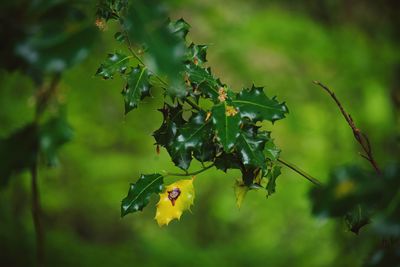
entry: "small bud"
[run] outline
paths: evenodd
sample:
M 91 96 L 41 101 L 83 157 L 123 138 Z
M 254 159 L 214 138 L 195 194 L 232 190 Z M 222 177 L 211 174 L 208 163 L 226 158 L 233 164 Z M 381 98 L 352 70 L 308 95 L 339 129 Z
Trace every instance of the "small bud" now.
M 220 102 L 224 102 L 226 100 L 227 96 L 225 89 L 222 87 L 220 87 L 218 91 L 219 97 L 218 95 L 218 100 L 219 98 Z
M 189 88 L 191 85 L 191 81 L 190 83 L 189 77 L 187 73 L 185 73 L 184 78 L 185 85 L 186 84 Z
M 211 112 L 207 112 L 205 120 L 207 122 L 211 116 L 212 113 Z
M 96 27 L 97 27 L 102 31 L 106 30 L 106 24 L 104 20 L 105 19 L 99 18 L 98 17 L 95 21 L 95 23 Z
M 238 112 L 236 108 L 232 106 L 226 106 L 226 116 L 235 116 Z

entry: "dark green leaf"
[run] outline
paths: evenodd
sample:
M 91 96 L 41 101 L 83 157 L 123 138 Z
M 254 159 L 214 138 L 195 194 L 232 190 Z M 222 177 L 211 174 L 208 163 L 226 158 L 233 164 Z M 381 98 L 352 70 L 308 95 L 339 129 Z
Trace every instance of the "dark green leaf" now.
M 130 57 L 120 53 L 114 53 L 112 54 L 108 54 L 108 57 L 105 62 L 101 64 L 96 73 L 97 76 L 101 76 L 105 79 L 112 79 L 115 74 L 119 73 L 123 73 L 127 70 Z
M 192 87 L 196 90 L 201 92 L 204 96 L 212 99 L 214 103 L 218 103 L 222 102 L 218 99 L 219 95 L 219 92 L 218 94 L 219 88 L 223 88 L 223 84 L 211 74 L 211 69 L 206 69 L 191 63 L 191 64 L 186 65 L 186 69 L 187 77 Z
M 215 157 L 217 152 L 217 148 L 215 144 L 212 142 L 211 131 L 210 133 L 209 140 L 207 140 L 200 146 L 194 149 L 193 154 L 194 158 L 201 162 L 212 161 Z
M 355 209 L 347 213 L 344 218 L 347 226 L 350 231 L 356 234 L 358 234 L 361 228 L 365 226 L 370 223 L 370 216 L 371 216 L 366 210 L 366 209 L 361 207 L 361 205 L 358 205 Z
M 247 186 L 254 189 L 255 188 L 259 188 L 259 185 L 255 185 L 257 181 L 257 178 L 260 174 L 261 169 L 259 167 L 247 166 L 242 166 L 241 169 L 243 183 Z
M 149 82 L 150 76 L 147 69 L 138 65 L 137 67 L 133 68 L 131 72 L 128 75 L 127 85 L 122 92 L 123 97 L 124 95 L 125 109 L 125 114 L 126 114 L 133 109 L 137 107 L 141 99 L 145 97 L 150 95 L 150 90 L 151 86 Z
M 127 6 L 128 2 L 128 0 L 100 0 L 97 5 L 97 9 L 96 16 L 103 19 L 107 21 L 110 19 L 117 19 L 118 17 L 117 13 Z
M 161 145 L 162 146 L 167 147 L 171 144 L 177 133 L 179 127 L 180 127 L 186 123 L 182 116 L 183 110 L 182 104 L 175 107 L 165 104 L 163 108 L 158 111 L 163 112 L 163 122 L 160 128 L 153 133 L 157 145 Z
M 145 2 L 136 1 L 130 5 L 126 14 L 121 20 L 123 29 L 127 32 L 131 41 L 146 47 L 145 61 L 149 61 L 153 62 L 154 68 L 151 69 L 158 74 L 164 74 L 169 78 L 167 92 L 172 96 L 182 97 L 186 95 L 186 91 L 183 82 L 182 72 L 184 68 L 182 63 L 187 49 L 184 42 L 178 33 L 184 32 L 183 22 L 178 23 L 179 28 L 178 32 L 171 32 L 168 25 L 167 15 L 163 9 L 153 7 L 155 1 L 149 0 Z
M 246 117 L 254 121 L 268 120 L 272 122 L 284 118 L 286 113 L 289 113 L 285 103 L 279 103 L 275 98 L 269 99 L 265 94 L 262 87 L 256 87 L 254 86 L 250 89 L 245 89 L 240 92 L 237 96 L 235 100 L 233 100 L 233 104 L 239 108 L 242 117 Z
M 196 65 L 200 65 L 205 63 L 206 61 L 207 63 L 206 55 L 207 57 L 207 50 L 208 46 L 206 45 L 197 45 L 193 43 L 188 47 L 188 52 L 187 61 Z
M 216 135 L 223 148 L 225 152 L 229 152 L 235 144 L 240 134 L 240 129 L 241 119 L 239 114 L 235 114 L 235 107 L 227 105 L 226 100 L 220 104 L 216 105 L 212 108 L 212 119 L 214 130 L 215 128 Z M 226 108 L 230 108 L 233 113 L 229 113 L 229 110 Z
M 265 144 L 264 153 L 265 157 L 272 161 L 276 161 L 279 157 L 281 150 L 275 146 L 275 145 L 272 139 L 271 139 Z
M 41 126 L 39 131 L 40 139 L 40 149 L 44 156 L 48 165 L 53 166 L 57 164 L 58 162 L 57 154 L 57 150 L 64 144 L 71 140 L 73 136 L 73 131 L 70 126 L 66 121 L 65 117 L 61 116 L 62 117 L 56 117 L 52 118 L 48 121 L 42 126 Z
M 204 146 L 208 145 L 212 134 L 211 127 L 211 123 L 205 121 L 206 115 L 204 112 L 200 112 L 194 115 L 193 115 L 189 122 L 182 127 L 178 129 L 178 132 L 173 141 L 167 148 L 168 151 L 171 156 L 174 163 L 179 167 L 185 170 L 189 168 L 190 163 L 192 159 L 192 152 L 197 151 L 202 151 Z
M 268 136 L 266 132 L 257 133 L 255 126 L 245 126 L 238 137 L 237 142 L 235 148 L 239 153 L 241 157 L 243 164 L 247 166 L 248 165 L 256 167 L 264 168 L 265 164 L 265 157 L 263 152 L 265 143 L 268 139 Z
M 225 172 L 229 169 L 240 169 L 242 166 L 240 157 L 235 153 L 226 153 L 224 152 L 216 158 L 214 162 L 217 169 L 219 169 Z
M 131 184 L 129 189 L 128 194 L 122 201 L 121 206 L 121 215 L 122 217 L 128 214 L 128 213 L 132 213 L 143 209 L 149 202 L 151 195 L 160 193 L 163 189 L 163 176 L 160 174 L 152 174 L 144 175 L 142 174 L 137 182 L 133 184 Z
M 267 174 L 268 182 L 266 187 L 267 191 L 267 197 L 275 193 L 276 189 L 276 179 L 280 176 L 281 172 L 281 167 L 276 165 L 274 165 L 268 172 Z
M 118 33 L 115 33 L 114 37 L 116 41 L 117 40 L 118 42 L 122 42 L 125 41 L 126 38 L 124 34 L 120 32 L 116 32 Z
M 180 38 L 185 39 L 189 31 L 190 27 L 190 26 L 183 18 L 179 19 L 180 20 L 170 22 L 169 27 L 170 31 L 175 35 L 179 36 Z

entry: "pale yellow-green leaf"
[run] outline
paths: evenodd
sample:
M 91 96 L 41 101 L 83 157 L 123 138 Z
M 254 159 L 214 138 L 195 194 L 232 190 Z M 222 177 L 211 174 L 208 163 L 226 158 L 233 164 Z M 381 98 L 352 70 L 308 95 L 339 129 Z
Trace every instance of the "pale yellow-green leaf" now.
M 234 191 L 236 198 L 236 203 L 238 208 L 240 209 L 241 206 L 244 199 L 246 195 L 249 190 L 249 187 L 243 184 L 243 182 L 237 180 L 234 186 Z

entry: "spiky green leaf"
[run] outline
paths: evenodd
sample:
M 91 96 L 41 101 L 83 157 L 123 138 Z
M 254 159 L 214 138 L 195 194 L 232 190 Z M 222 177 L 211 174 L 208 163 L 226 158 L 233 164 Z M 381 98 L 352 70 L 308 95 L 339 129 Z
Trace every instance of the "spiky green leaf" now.
M 271 139 L 265 144 L 264 153 L 265 157 L 272 161 L 276 161 L 279 157 L 281 151 L 274 143 L 272 139 Z
M 97 76 L 100 76 L 105 79 L 111 79 L 115 76 L 114 75 L 119 73 L 123 73 L 127 70 L 130 57 L 120 53 L 116 52 L 117 53 L 110 53 L 105 61 L 101 64 L 96 73 Z
M 150 91 L 151 85 L 149 81 L 150 75 L 147 68 L 139 66 L 133 68 L 131 72 L 128 75 L 127 84 L 122 93 L 124 97 L 125 107 L 125 114 L 126 114 L 133 109 L 137 107 L 141 99 L 145 97 L 150 95 Z
M 216 135 L 225 152 L 229 152 L 235 144 L 240 134 L 240 128 L 241 120 L 240 116 L 235 109 L 235 107 L 227 105 L 226 100 L 220 104 L 216 105 L 212 108 L 212 119 L 214 130 L 215 128 Z M 231 113 L 229 113 L 229 109 L 231 109 Z
M 219 97 L 218 89 L 224 86 L 217 78 L 215 78 L 212 74 L 210 69 L 203 68 L 192 63 L 186 65 L 186 73 L 188 80 L 193 88 L 197 91 L 201 91 L 202 95 L 208 98 L 211 98 L 214 103 L 218 103 L 221 101 L 217 98 Z
M 190 27 L 190 25 L 182 18 L 179 19 L 175 21 L 171 21 L 168 26 L 170 30 L 173 34 L 178 36 L 183 39 L 185 39 L 189 31 Z
M 71 127 L 66 120 L 65 116 L 60 116 L 56 117 L 53 117 L 40 127 L 39 132 L 40 151 L 44 156 L 48 165 L 53 166 L 58 164 L 57 152 L 60 147 L 66 143 L 72 140 L 73 135 L 73 131 Z
M 263 90 L 263 87 L 256 87 L 254 86 L 250 89 L 243 89 L 236 97 L 232 103 L 240 109 L 240 113 L 242 117 L 246 117 L 255 122 L 260 121 L 267 120 L 273 122 L 280 119 L 284 118 L 286 113 L 288 113 L 288 109 L 285 103 L 280 103 L 274 98 L 271 99 L 266 96 Z
M 178 128 L 183 126 L 187 122 L 182 118 L 183 109 L 182 105 L 173 106 L 165 104 L 163 108 L 158 110 L 163 114 L 163 122 L 160 128 L 153 132 L 153 136 L 156 140 L 156 144 L 164 147 L 168 147 L 172 142 L 177 134 Z
M 244 126 L 237 140 L 236 149 L 239 153 L 243 164 L 246 166 L 250 165 L 256 167 L 264 168 L 265 164 L 265 157 L 263 151 L 265 146 L 265 142 L 268 140 L 268 136 L 266 132 L 260 132 L 259 134 L 256 126 Z
M 167 148 L 168 151 L 173 161 L 176 165 L 182 169 L 187 170 L 189 166 L 192 159 L 192 152 L 197 151 L 202 151 L 204 146 L 209 145 L 209 141 L 211 137 L 212 133 L 212 129 L 210 121 L 206 121 L 206 114 L 203 112 L 198 112 L 197 114 L 193 115 L 189 122 L 179 129 L 173 141 Z
M 267 197 L 273 194 L 276 190 L 276 180 L 281 174 L 281 166 L 274 165 L 268 172 L 267 174 L 268 182 L 266 187 L 267 193 Z
M 206 61 L 207 63 L 206 55 L 207 57 L 207 50 L 208 46 L 206 45 L 197 45 L 193 43 L 191 43 L 188 48 L 188 52 L 187 59 L 188 62 L 191 62 L 196 65 L 200 65 L 205 63 Z
M 151 195 L 160 193 L 163 189 L 163 175 L 156 173 L 154 174 L 148 174 L 146 175 L 142 174 L 136 183 L 130 185 L 129 191 L 127 196 L 122 200 L 121 207 L 121 215 L 122 217 L 130 213 L 141 211 L 144 207 L 148 205 Z

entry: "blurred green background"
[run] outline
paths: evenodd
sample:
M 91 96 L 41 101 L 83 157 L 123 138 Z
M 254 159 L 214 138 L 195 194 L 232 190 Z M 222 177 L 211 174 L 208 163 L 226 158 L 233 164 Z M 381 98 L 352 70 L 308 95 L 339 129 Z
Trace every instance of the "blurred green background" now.
M 120 94 L 122 81 L 117 78 L 106 82 L 93 75 L 106 54 L 119 49 L 113 38 L 112 26 L 99 34 L 87 59 L 63 73 L 58 96 L 66 102 L 68 120 L 74 130 L 74 139 L 60 150 L 60 166 L 50 169 L 45 167 L 39 168 L 39 181 L 46 239 L 46 261 L 48 266 L 319 266 L 360 266 L 368 251 L 365 238 L 346 231 L 341 222 L 312 217 L 308 191 L 313 185 L 286 168 L 277 183 L 277 193 L 267 199 L 262 191 L 249 192 L 240 210 L 236 207 L 233 185 L 240 172 L 208 171 L 198 176 L 195 182 L 196 198 L 192 213 L 185 213 L 179 222 L 174 220 L 168 227 L 160 228 L 154 220 L 156 198 L 143 212 L 120 219 L 120 201 L 125 196 L 130 182 L 135 182 L 141 173 L 154 173 L 162 170 L 177 171 L 165 150 L 157 155 L 151 134 L 162 123 L 162 116 L 156 109 L 162 105 L 161 92 L 154 92 L 154 98 L 146 98 L 140 108 L 124 116 L 123 100 Z M 350 129 L 329 97 L 311 81 L 318 80 L 330 86 L 336 93 L 361 129 L 369 135 L 378 161 L 384 166 L 398 156 L 399 104 L 400 62 L 396 1 L 383 1 L 380 6 L 371 1 L 241 1 L 202 0 L 198 1 L 171 1 L 169 5 L 172 19 L 184 18 L 192 27 L 188 38 L 196 43 L 209 45 L 208 61 L 215 74 L 234 88 L 250 87 L 252 83 L 266 87 L 266 94 L 287 102 L 290 113 L 286 119 L 267 126 L 286 159 L 297 164 L 322 181 L 326 180 L 332 168 L 349 163 L 368 164 L 360 158 Z M 26 172 L 12 178 L 8 187 L 0 191 L 0 266 L 34 266 L 35 238 L 30 209 L 30 177 Z M 4 137 L 32 120 L 34 109 L 32 98 L 35 87 L 31 79 L 20 72 L 0 70 L 0 137 Z M 94 20 L 95 5 L 94 1 L 85 3 L 88 16 Z M 192 170 L 200 166 L 193 164 Z

